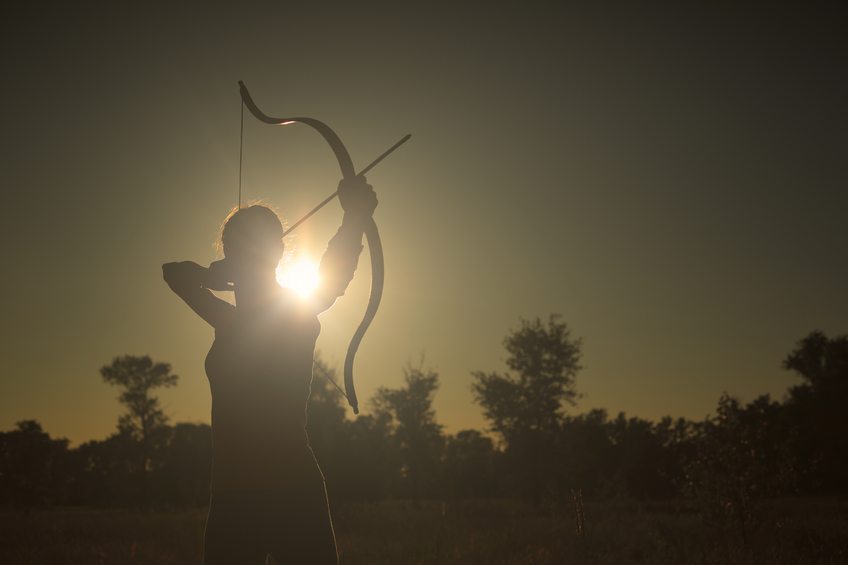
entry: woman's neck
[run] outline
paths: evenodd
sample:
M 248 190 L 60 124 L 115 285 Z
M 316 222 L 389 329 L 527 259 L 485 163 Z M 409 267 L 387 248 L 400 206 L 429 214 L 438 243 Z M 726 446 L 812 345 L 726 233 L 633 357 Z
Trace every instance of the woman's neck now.
M 258 277 L 245 282 L 236 283 L 234 292 L 236 307 L 242 309 L 247 309 L 251 310 L 268 306 L 271 303 L 279 296 L 280 287 L 276 279 L 275 272 L 268 276 Z

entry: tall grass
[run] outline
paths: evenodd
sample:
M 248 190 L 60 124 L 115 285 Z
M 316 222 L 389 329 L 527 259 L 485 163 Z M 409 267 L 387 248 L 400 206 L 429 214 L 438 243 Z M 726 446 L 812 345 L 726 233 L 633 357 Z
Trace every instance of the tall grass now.
M 575 531 L 576 507 L 542 511 L 520 502 L 497 500 L 448 503 L 438 501 L 417 503 L 397 501 L 342 506 L 336 513 L 335 522 L 342 564 L 579 564 L 723 564 L 848 564 L 848 502 L 831 500 L 787 500 L 770 502 L 764 519 L 747 544 L 741 544 L 707 522 L 686 503 L 580 502 L 581 527 Z M 0 510 L 0 564 L 83 564 L 87 565 L 138 564 L 200 564 L 205 510 L 170 512 L 134 512 L 80 509 L 42 511 L 26 515 Z

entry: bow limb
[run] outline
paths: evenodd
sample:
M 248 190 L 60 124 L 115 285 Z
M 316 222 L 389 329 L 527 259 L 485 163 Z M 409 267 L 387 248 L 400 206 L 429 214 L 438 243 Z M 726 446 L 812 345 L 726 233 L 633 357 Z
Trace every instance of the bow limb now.
M 371 259 L 372 275 L 369 301 L 364 316 L 352 338 L 346 356 L 344 366 L 344 378 L 346 393 L 355 415 L 359 413 L 357 400 L 353 383 L 353 363 L 360 344 L 378 309 L 381 301 L 384 282 L 384 260 L 381 240 L 376 223 L 370 217 L 365 229 L 365 233 Z
M 288 125 L 294 123 L 302 123 L 310 126 L 321 134 L 330 146 L 336 156 L 343 178 L 348 179 L 355 177 L 356 173 L 349 153 L 339 137 L 329 126 L 317 119 L 305 117 L 277 118 L 268 116 L 261 111 L 255 103 L 243 82 L 239 81 L 241 97 L 245 105 L 258 120 L 271 125 Z
M 368 304 L 366 311 L 349 344 L 344 364 L 344 380 L 346 397 L 355 414 L 360 413 L 353 380 L 353 363 L 360 344 L 380 305 L 384 283 L 384 261 L 381 240 L 377 226 L 373 218 L 369 218 L 364 230 L 371 258 L 372 280 Z M 258 120 L 271 125 L 287 125 L 293 123 L 302 123 L 310 126 L 321 134 L 334 152 L 344 179 L 351 179 L 357 176 L 349 153 L 339 137 L 330 127 L 317 119 L 305 117 L 279 118 L 271 117 L 263 113 L 254 102 L 244 83 L 239 81 L 241 97 L 245 105 Z

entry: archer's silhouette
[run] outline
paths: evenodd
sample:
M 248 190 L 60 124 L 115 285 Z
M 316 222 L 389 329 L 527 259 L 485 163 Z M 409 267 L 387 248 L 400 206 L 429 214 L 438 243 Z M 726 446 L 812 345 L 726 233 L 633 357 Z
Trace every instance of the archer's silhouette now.
M 283 254 L 283 228 L 277 215 L 267 207 L 256 205 L 234 211 L 225 223 L 221 237 L 225 259 L 212 263 L 208 269 L 189 261 L 163 264 L 163 277 L 174 292 L 215 329 L 215 339 L 205 361 L 212 397 L 213 458 L 210 507 L 205 532 L 204 565 L 264 563 L 268 553 L 279 563 L 338 564 L 336 545 L 323 477 L 309 444 L 306 432 L 306 405 L 310 390 L 315 343 L 321 328 L 316 315 L 332 306 L 352 279 L 362 248 L 363 230 L 378 203 L 374 191 L 361 176 L 340 182 L 338 195 L 345 213 L 341 227 L 329 243 L 320 265 L 320 284 L 312 298 L 306 300 L 279 286 L 274 272 Z M 234 290 L 236 306 L 217 298 L 210 290 Z

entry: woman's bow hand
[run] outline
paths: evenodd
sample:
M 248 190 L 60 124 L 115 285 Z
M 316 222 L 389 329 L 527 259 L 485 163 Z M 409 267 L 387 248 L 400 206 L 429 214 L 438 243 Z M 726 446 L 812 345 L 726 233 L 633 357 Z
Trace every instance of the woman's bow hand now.
M 378 203 L 375 191 L 371 185 L 367 184 L 365 177 L 359 176 L 351 178 L 340 180 L 338 191 L 339 200 L 344 211 L 349 214 L 353 214 L 362 217 L 370 217 L 373 213 Z

